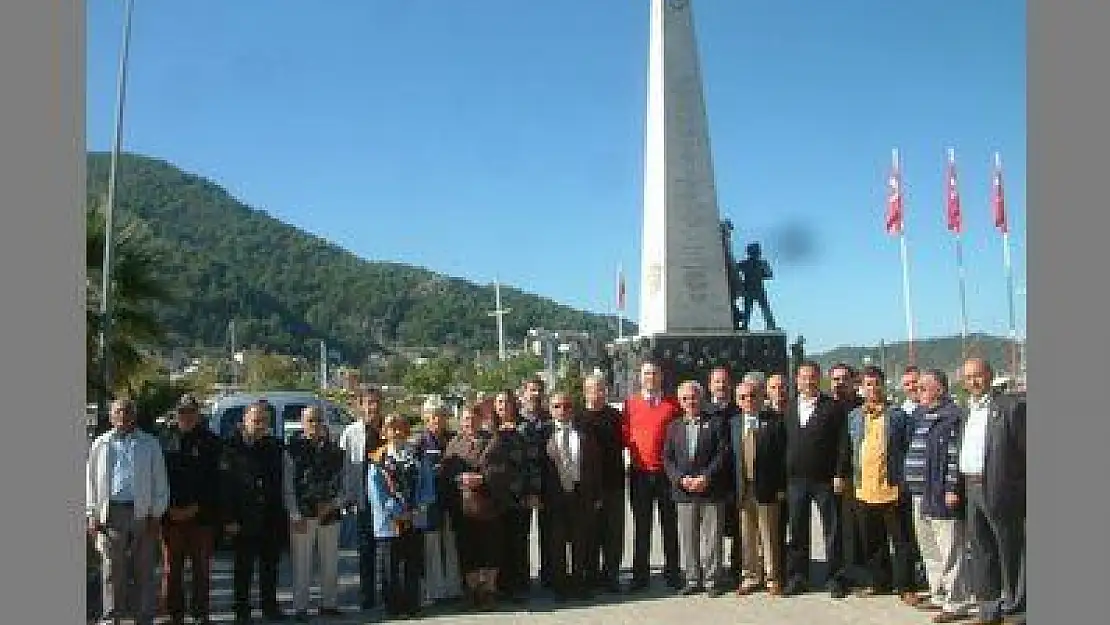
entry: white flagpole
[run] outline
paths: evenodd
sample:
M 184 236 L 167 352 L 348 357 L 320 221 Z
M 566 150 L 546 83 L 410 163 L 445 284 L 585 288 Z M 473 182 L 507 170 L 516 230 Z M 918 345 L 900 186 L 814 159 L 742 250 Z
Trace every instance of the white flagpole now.
M 895 147 L 892 151 L 892 163 L 897 176 L 898 191 L 902 205 L 902 210 L 899 239 L 900 243 L 904 305 L 908 344 L 908 358 L 909 364 L 913 364 L 915 359 L 914 348 L 914 335 L 910 285 L 909 261 L 908 256 L 905 221 L 906 213 L 906 204 L 898 151 Z
M 1010 215 L 1006 214 L 1006 226 L 1002 231 L 1003 243 L 1003 255 L 1005 276 L 1007 284 L 1009 338 L 1011 346 L 1011 372 L 1015 382 L 1018 374 L 1018 359 L 1014 288 L 1014 281 L 1012 265 L 1009 220 Z M 1001 173 L 1002 167 L 1000 153 L 995 151 L 994 158 L 995 171 Z

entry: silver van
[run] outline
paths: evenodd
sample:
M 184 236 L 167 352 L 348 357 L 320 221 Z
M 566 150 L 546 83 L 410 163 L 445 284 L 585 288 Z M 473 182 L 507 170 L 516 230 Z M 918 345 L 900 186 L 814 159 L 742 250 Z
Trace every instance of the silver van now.
M 271 392 L 234 393 L 218 397 L 212 402 L 207 415 L 207 421 L 212 432 L 224 439 L 230 439 L 241 425 L 246 408 L 256 401 L 263 400 L 271 407 L 270 415 L 271 433 L 281 440 L 287 442 L 293 435 L 301 430 L 300 420 L 303 409 L 311 405 L 315 405 L 321 408 L 330 437 L 334 440 L 338 440 L 344 427 L 352 418 L 349 412 L 343 407 L 333 402 L 318 397 L 311 392 L 295 391 L 275 391 Z

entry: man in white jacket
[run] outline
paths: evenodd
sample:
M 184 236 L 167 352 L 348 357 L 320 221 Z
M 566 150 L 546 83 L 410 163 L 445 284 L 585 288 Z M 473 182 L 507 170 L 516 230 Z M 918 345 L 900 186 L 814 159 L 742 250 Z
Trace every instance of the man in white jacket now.
M 154 621 L 156 606 L 154 559 L 161 520 L 169 503 L 169 488 L 162 450 L 156 437 L 136 429 L 136 406 L 131 400 L 118 400 L 112 403 L 110 413 L 111 429 L 94 440 L 89 451 L 86 470 L 86 513 L 89 531 L 95 538 L 97 548 L 102 558 L 103 623 L 119 623 L 127 611 L 132 607 L 137 625 L 151 625 Z M 129 569 L 133 574 L 138 593 L 138 606 L 126 605 Z

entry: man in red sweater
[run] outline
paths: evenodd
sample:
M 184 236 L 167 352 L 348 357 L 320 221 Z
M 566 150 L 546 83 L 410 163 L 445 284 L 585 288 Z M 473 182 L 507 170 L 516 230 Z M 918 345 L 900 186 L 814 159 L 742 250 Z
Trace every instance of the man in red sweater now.
M 682 587 L 675 504 L 671 496 L 671 488 L 663 469 L 663 447 L 668 425 L 682 412 L 674 397 L 664 397 L 662 390 L 662 372 L 658 363 L 647 361 L 640 366 L 640 394 L 627 397 L 623 407 L 622 432 L 624 444 L 630 454 L 629 490 L 634 530 L 632 591 L 643 590 L 649 586 L 649 564 L 653 515 L 653 506 L 658 506 L 665 559 L 664 574 L 667 585 L 676 590 Z

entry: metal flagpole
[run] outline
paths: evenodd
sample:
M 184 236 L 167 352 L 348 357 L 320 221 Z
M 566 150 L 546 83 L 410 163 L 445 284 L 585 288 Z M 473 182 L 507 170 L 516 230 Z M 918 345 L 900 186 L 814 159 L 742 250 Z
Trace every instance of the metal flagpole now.
M 133 0 L 125 0 L 122 49 L 120 54 L 117 84 L 117 101 L 114 136 L 112 145 L 108 186 L 104 220 L 104 244 L 101 273 L 100 316 L 101 323 L 99 341 L 100 372 L 102 386 L 98 403 L 98 432 L 107 428 L 108 401 L 114 387 L 111 348 L 112 326 L 112 254 L 114 243 L 114 218 L 116 198 L 118 164 L 123 136 L 127 73 L 130 45 L 132 17 L 134 4 Z
M 618 264 L 617 279 L 617 319 L 618 339 L 623 338 L 623 322 L 624 302 L 625 296 L 624 289 L 623 266 Z
M 1002 173 L 1001 157 L 999 152 L 995 152 L 994 157 L 995 183 L 995 213 L 996 227 L 1001 228 L 1003 240 L 1003 254 L 1004 268 L 1007 286 L 1009 336 L 1011 356 L 1011 373 L 1015 382 L 1019 373 L 1018 368 L 1018 343 L 1017 339 L 1013 271 L 1012 265 L 1010 235 L 1007 218 L 1003 202 Z
M 499 281 L 495 281 L 495 310 L 487 312 L 487 314 L 496 318 L 499 350 L 499 361 L 506 361 L 506 350 L 505 346 L 503 316 L 511 312 L 511 309 L 502 307 Z
M 909 264 L 905 227 L 904 211 L 901 217 L 899 237 L 902 268 L 903 293 L 908 344 L 908 364 L 914 364 L 915 360 L 913 318 L 911 300 Z M 895 147 L 892 151 L 892 162 L 898 186 L 897 191 L 903 210 L 905 205 L 902 184 L 898 150 Z

